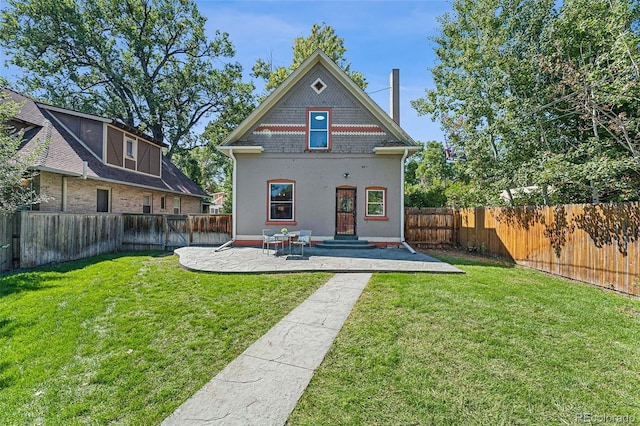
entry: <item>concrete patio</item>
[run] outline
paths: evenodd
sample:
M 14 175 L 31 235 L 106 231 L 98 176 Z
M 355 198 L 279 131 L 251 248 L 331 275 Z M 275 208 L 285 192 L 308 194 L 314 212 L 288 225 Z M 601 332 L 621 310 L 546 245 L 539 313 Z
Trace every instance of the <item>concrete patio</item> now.
M 464 273 L 460 269 L 419 252 L 413 254 L 404 248 L 380 248 L 364 250 L 342 249 L 322 249 L 314 247 L 311 251 L 305 250 L 305 256 L 289 255 L 287 249 L 283 254 L 276 256 L 272 250 L 267 253 L 260 248 L 250 247 L 231 247 L 216 251 L 216 247 L 184 247 L 174 250 L 180 259 L 180 264 L 187 270 L 221 273 L 274 273 L 322 271 L 329 272 L 381 272 Z

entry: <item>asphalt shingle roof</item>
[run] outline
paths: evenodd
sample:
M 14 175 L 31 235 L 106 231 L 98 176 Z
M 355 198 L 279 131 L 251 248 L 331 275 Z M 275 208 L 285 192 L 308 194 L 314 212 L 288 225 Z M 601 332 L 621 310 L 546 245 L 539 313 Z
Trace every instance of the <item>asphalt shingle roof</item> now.
M 87 162 L 87 178 L 106 181 L 117 182 L 128 185 L 148 188 L 203 197 L 208 195 L 162 155 L 162 178 L 106 165 L 53 118 L 50 112 L 40 106 L 33 100 L 16 92 L 4 88 L 5 99 L 23 104 L 20 111 L 14 119 L 36 126 L 25 131 L 23 144 L 20 150 L 27 152 L 38 148 L 44 141 L 48 141 L 48 145 L 33 165 L 35 169 L 46 170 L 80 177 L 83 173 L 83 162 Z M 157 144 L 152 138 L 150 142 Z

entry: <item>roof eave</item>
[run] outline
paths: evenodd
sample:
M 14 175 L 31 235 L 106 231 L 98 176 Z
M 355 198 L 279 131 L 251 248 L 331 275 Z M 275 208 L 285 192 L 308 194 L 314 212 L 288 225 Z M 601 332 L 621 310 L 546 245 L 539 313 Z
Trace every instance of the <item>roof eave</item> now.
M 231 157 L 231 150 L 235 155 L 235 153 L 244 154 L 259 154 L 264 151 L 264 147 L 260 146 L 245 146 L 221 145 L 216 148 L 226 155 Z
M 85 113 L 77 111 L 64 108 L 58 107 L 48 104 L 40 102 L 35 102 L 36 106 L 43 109 L 55 112 L 58 112 L 82 118 L 85 118 L 97 121 L 108 123 L 112 123 L 113 120 L 100 116 L 93 114 Z
M 35 165 L 28 168 L 42 172 L 47 172 L 59 174 L 71 177 L 83 177 L 82 173 L 79 173 L 66 170 L 49 167 L 41 165 Z
M 421 150 L 421 146 L 410 145 L 405 146 L 383 147 L 374 147 L 374 153 L 380 155 L 401 155 L 405 153 L 406 150 L 409 154 L 413 154 Z

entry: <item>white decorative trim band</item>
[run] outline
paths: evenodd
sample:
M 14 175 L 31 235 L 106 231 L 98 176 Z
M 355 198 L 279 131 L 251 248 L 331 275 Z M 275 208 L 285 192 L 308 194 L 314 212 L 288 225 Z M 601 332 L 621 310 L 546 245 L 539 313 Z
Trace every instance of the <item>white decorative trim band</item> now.
M 283 131 L 261 130 L 259 131 L 254 131 L 253 134 L 256 135 L 300 135 L 304 136 L 306 132 L 302 131 Z

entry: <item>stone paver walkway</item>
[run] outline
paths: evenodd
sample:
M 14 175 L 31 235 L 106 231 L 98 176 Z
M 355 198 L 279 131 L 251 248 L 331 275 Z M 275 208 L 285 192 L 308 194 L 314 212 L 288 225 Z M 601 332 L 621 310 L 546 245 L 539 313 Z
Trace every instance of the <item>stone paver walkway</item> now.
M 283 425 L 292 411 L 342 326 L 371 276 L 371 273 L 337 274 L 251 346 L 164 421 L 163 425 L 197 426 L 212 425 Z M 275 262 L 286 260 L 264 255 Z

